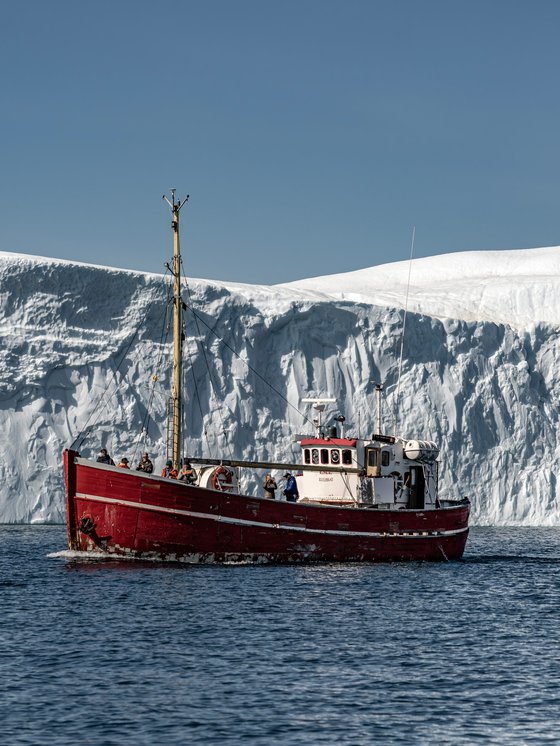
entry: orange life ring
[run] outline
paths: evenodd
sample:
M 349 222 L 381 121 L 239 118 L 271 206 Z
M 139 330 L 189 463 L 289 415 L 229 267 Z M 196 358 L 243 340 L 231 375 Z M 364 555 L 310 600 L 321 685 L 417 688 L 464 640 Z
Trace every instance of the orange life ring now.
M 212 489 L 219 491 L 231 491 L 233 488 L 233 471 L 223 466 L 219 466 L 213 471 L 211 479 Z

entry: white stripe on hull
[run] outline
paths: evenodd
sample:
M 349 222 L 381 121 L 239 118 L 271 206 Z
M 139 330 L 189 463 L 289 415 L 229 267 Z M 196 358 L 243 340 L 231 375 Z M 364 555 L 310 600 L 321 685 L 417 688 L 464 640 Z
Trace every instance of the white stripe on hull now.
M 166 507 L 82 493 L 76 493 L 75 499 L 88 500 L 145 510 L 170 514 L 243 526 L 248 526 L 312 534 L 378 538 L 390 538 L 394 537 L 416 539 L 453 536 L 468 530 L 468 526 L 458 529 L 440 531 L 374 532 L 363 532 L 323 529 L 316 529 L 299 526 L 285 525 L 224 516 Z

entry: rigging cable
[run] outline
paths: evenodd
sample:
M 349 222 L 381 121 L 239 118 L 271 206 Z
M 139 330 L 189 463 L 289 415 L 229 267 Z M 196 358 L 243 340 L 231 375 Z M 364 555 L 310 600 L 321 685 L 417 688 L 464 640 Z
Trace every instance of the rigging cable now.
M 187 345 L 185 345 L 192 375 L 195 393 L 201 418 L 201 423 L 203 427 L 203 431 L 210 457 L 213 458 L 212 451 L 208 436 L 208 432 L 204 422 L 204 418 L 202 404 L 198 386 L 194 369 L 194 364 L 191 352 Z
M 123 352 L 120 362 L 112 373 L 113 378 L 106 387 L 99 406 L 94 409 L 82 429 L 73 440 L 70 449 L 72 450 L 81 436 L 81 441 L 77 444 L 78 451 L 83 444 L 90 430 L 97 424 L 102 412 L 108 401 L 108 393 L 112 384 L 116 384 L 115 394 L 119 387 L 119 383 L 117 377 L 129 351 L 135 341 L 140 329 L 145 323 L 149 311 L 153 304 L 152 300 L 147 306 L 144 315 L 140 320 L 128 344 Z M 95 414 L 97 415 L 92 423 L 91 421 Z
M 245 364 L 248 369 L 262 381 L 273 391 L 290 407 L 294 410 L 314 428 L 314 423 L 307 415 L 302 412 L 294 405 L 276 388 L 263 376 L 244 358 L 209 325 L 204 320 L 195 310 L 192 304 L 191 299 L 190 290 L 185 277 L 185 283 L 190 302 L 188 307 L 197 321 L 197 328 L 199 331 L 198 320 L 223 344 L 240 360 Z
M 211 386 L 212 393 L 216 396 L 216 387 L 214 383 L 212 374 L 208 360 L 205 347 L 200 341 L 199 345 L 205 362 Z M 217 410 L 221 422 L 223 435 L 225 439 L 226 445 L 230 455 L 230 459 L 233 460 L 233 452 L 227 436 L 227 433 L 221 411 L 218 405 Z M 198 337 L 202 337 L 198 321 L 202 321 L 194 311 L 191 302 L 187 307 L 190 309 L 194 316 L 197 329 Z M 185 276 L 183 275 L 189 301 L 191 300 L 190 289 Z
M 398 403 L 400 391 L 401 376 L 402 368 L 405 332 L 408 306 L 408 302 L 412 264 L 415 235 L 415 225 L 413 228 L 412 235 L 410 255 L 409 261 L 407 287 L 406 293 L 403 323 L 401 334 L 400 356 L 398 369 L 397 388 L 394 402 L 393 425 L 393 430 L 395 437 L 397 433 L 397 423 Z
M 158 380 L 163 358 L 164 346 L 167 342 L 170 330 L 171 318 L 169 311 L 171 301 L 172 287 L 171 283 L 169 283 L 163 318 L 162 327 L 159 343 L 159 351 L 155 368 L 155 372 L 152 376 L 152 384 L 148 403 L 140 432 L 137 440 L 134 446 L 134 462 L 143 435 L 143 450 L 146 450 L 150 417 L 156 390 L 156 384 Z

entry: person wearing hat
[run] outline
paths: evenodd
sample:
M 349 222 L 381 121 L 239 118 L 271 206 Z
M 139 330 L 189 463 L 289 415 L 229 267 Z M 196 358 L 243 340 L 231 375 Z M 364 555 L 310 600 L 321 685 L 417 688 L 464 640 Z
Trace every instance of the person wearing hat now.
M 166 478 L 177 479 L 178 475 L 177 470 L 173 466 L 172 460 L 168 459 L 163 470 L 162 471 L 161 476 Z
M 286 486 L 283 493 L 287 501 L 291 502 L 295 502 L 298 500 L 299 496 L 296 480 L 294 476 L 290 472 L 286 472 L 284 476 L 286 480 Z
M 264 493 L 264 497 L 270 499 L 275 499 L 275 491 L 277 488 L 277 484 L 271 474 L 267 474 L 263 483 Z
M 128 460 L 126 457 L 123 457 L 120 462 L 119 461 L 118 467 L 121 468 L 129 469 Z
M 141 471 L 150 475 L 153 471 L 153 464 L 149 458 L 148 452 L 144 452 L 141 460 L 136 468 L 137 471 Z
M 192 467 L 188 460 L 184 460 L 182 468 L 178 478 L 188 484 L 196 484 L 197 478 L 196 471 Z

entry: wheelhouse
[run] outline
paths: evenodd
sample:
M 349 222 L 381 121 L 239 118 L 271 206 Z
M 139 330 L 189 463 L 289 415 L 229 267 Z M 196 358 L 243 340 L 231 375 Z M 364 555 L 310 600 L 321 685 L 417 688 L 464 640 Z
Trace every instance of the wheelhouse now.
M 437 495 L 438 469 L 437 457 L 439 450 L 434 442 L 427 441 L 407 440 L 397 437 L 374 434 L 370 440 L 334 437 L 309 437 L 300 440 L 302 466 L 320 467 L 311 471 L 303 469 L 297 477 L 300 500 L 337 505 L 358 505 L 388 509 L 427 509 L 439 507 Z

